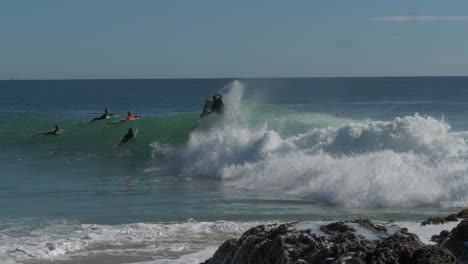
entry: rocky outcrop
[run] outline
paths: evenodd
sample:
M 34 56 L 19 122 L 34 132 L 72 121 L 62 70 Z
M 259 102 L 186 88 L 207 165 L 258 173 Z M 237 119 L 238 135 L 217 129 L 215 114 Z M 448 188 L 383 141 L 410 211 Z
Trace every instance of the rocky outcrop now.
M 468 219 L 468 208 L 466 208 L 457 213 L 451 214 L 450 214 L 447 216 L 442 218 L 440 217 L 429 218 L 421 223 L 422 226 L 434 224 L 436 225 L 440 224 L 444 224 L 447 222 L 454 222 L 459 220 L 460 219 Z
M 439 244 L 440 244 L 446 240 L 450 235 L 450 232 L 447 230 L 442 230 L 439 235 L 434 235 L 431 237 L 431 241 L 435 242 Z
M 352 223 L 356 223 L 365 228 L 369 230 L 373 231 L 377 233 L 387 233 L 387 229 L 385 226 L 379 225 L 374 224 L 371 220 L 366 218 L 367 219 L 358 219 L 350 222 Z
M 358 264 L 371 263 L 375 264 L 392 263 L 417 264 L 440 263 L 459 263 L 455 256 L 449 251 L 438 246 L 429 246 L 422 243 L 416 235 L 409 233 L 405 228 L 391 235 L 387 234 L 385 227 L 376 225 L 367 219 L 352 221 L 368 229 L 386 236 L 381 240 L 371 241 L 361 235 L 352 227 L 344 222 L 337 222 L 322 226 L 320 230 L 327 235 L 321 236 L 314 234 L 309 230 L 297 230 L 292 223 L 277 225 L 261 225 L 248 230 L 238 239 L 231 239 L 222 244 L 212 257 L 203 264 L 265 264 L 269 263 L 282 264 L 296 264 L 315 263 L 332 264 L 345 263 Z
M 446 232 L 442 231 L 438 241 L 441 246 L 448 249 L 455 255 L 459 258 L 461 258 L 465 249 L 468 256 L 468 220 L 464 220 L 455 227 L 452 231 L 447 234 Z M 444 235 L 441 234 L 444 233 Z

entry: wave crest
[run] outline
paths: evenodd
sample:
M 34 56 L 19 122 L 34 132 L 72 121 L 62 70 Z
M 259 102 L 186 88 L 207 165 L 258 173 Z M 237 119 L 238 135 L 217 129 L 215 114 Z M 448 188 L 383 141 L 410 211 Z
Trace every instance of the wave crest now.
M 415 114 L 390 121 L 349 121 L 345 124 L 328 126 L 314 125 L 314 120 L 308 120 L 302 131 L 295 133 L 289 133 L 275 128 L 279 119 L 270 119 L 261 124 L 249 122 L 230 122 L 228 115 L 222 123 L 207 130 L 192 133 L 182 155 L 184 175 L 197 175 L 222 179 L 227 185 L 254 190 L 266 190 L 297 195 L 319 202 L 354 207 L 410 207 L 426 205 L 449 207 L 468 206 L 468 187 L 466 155 L 467 146 L 463 133 L 454 133 L 445 121 Z

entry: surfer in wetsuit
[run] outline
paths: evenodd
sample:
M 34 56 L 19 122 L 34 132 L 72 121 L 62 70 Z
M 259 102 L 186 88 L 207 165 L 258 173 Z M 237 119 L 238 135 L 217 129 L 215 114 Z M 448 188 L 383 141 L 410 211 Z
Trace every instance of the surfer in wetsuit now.
M 120 144 L 116 144 L 112 146 L 114 147 L 118 147 L 126 143 L 130 140 L 136 137 L 137 131 L 137 130 L 133 128 L 129 128 L 128 132 L 124 135 L 119 143 Z
M 223 113 L 224 111 L 224 103 L 222 99 L 222 95 L 221 95 L 217 93 L 213 97 L 213 108 L 212 112 Z
M 104 109 L 104 114 L 99 117 L 98 117 L 95 118 L 89 121 L 93 121 L 102 120 L 115 116 L 119 116 L 116 114 L 109 113 L 109 109 L 107 108 Z
M 213 104 L 212 102 L 212 110 L 204 115 L 208 115 L 214 112 L 221 114 L 224 113 L 224 109 L 225 107 L 224 103 L 222 99 L 222 95 L 221 95 L 217 93 L 212 97 Z
M 141 116 L 136 116 L 134 115 L 130 112 L 128 112 L 126 117 L 123 119 L 119 121 L 112 122 L 108 122 L 107 125 L 116 124 L 123 122 L 126 122 L 136 120 L 141 118 Z
M 202 113 L 200 115 L 200 119 L 214 112 L 220 113 L 224 113 L 224 108 L 225 106 L 222 99 L 222 95 L 221 95 L 217 93 L 216 94 L 212 96 L 212 100 L 206 99 L 205 102 Z M 190 130 L 191 131 L 196 128 L 199 124 L 199 119 L 197 122 Z
M 35 133 L 32 135 L 58 135 L 62 134 L 62 132 L 57 124 L 56 126 L 55 124 L 55 128 L 53 130 L 46 132 L 41 132 Z

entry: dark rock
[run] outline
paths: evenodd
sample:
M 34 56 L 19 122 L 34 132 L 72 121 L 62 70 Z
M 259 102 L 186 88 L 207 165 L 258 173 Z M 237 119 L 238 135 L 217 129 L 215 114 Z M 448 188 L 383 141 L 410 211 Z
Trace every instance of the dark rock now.
M 436 242 L 439 244 L 440 244 L 444 241 L 449 237 L 450 233 L 448 230 L 442 230 L 439 235 L 434 235 L 431 237 L 431 241 Z
M 465 242 L 468 242 L 468 220 L 464 220 L 456 226 L 450 233 L 449 238 L 447 239 L 441 243 L 442 247 L 444 247 L 448 249 L 456 256 L 460 258 L 461 258 L 465 249 Z M 468 254 L 468 248 L 466 248 L 467 252 Z
M 452 222 L 457 221 L 461 218 L 463 219 L 468 218 L 468 208 L 466 208 L 457 213 L 451 214 L 443 218 L 439 217 L 429 218 L 421 223 L 422 226 L 433 224 L 439 225 L 437 224 L 443 224 L 447 222 Z
M 320 227 L 320 230 L 328 234 L 340 233 L 349 232 L 354 232 L 355 230 L 355 229 L 347 225 L 343 222 L 336 222 Z
M 423 244 L 415 234 L 404 232 L 396 232 L 395 234 L 377 243 L 376 249 L 372 252 L 369 252 L 365 257 L 366 263 L 402 263 L 406 264 L 429 263 L 458 263 L 458 262 L 454 255 L 447 251 L 435 246 L 430 246 Z
M 422 248 L 417 250 L 414 252 L 410 263 L 419 264 L 426 264 L 447 263 L 459 263 L 458 259 L 449 251 L 445 249 L 438 247 L 425 247 L 427 248 Z
M 315 263 L 332 264 L 345 263 L 358 264 L 371 263 L 375 264 L 386 263 L 402 263 L 407 264 L 414 263 L 418 264 L 429 263 L 457 263 L 456 258 L 449 252 L 439 247 L 426 245 L 421 242 L 416 235 L 409 233 L 405 230 L 400 231 L 379 241 L 368 241 L 353 228 L 342 222 L 336 222 L 321 227 L 322 231 L 329 235 L 319 236 L 310 233 L 310 230 L 296 230 L 292 224 L 274 225 L 263 225 L 249 229 L 237 240 L 229 240 L 222 244 L 211 259 L 207 260 L 203 264 L 265 264 L 269 263 L 282 264 L 296 264 Z M 355 221 L 371 230 L 375 229 L 383 233 L 383 229 L 376 226 L 368 219 Z
M 352 221 L 352 223 L 356 223 L 365 228 L 373 231 L 379 233 L 387 233 L 387 229 L 385 226 L 379 225 L 375 225 L 371 220 L 366 218 L 367 219 L 359 219 Z
M 457 215 L 458 218 L 468 218 L 468 208 L 461 210 Z
M 439 217 L 435 217 L 433 218 L 429 218 L 421 223 L 422 226 L 431 225 L 431 224 L 433 225 L 437 225 L 446 223 L 446 220 L 443 218 Z

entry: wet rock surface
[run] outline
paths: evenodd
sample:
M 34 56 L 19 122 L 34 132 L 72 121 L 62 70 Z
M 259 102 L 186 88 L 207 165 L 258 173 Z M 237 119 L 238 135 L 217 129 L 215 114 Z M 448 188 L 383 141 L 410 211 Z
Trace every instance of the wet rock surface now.
M 352 223 L 356 223 L 360 225 L 362 227 L 375 232 L 378 233 L 387 233 L 387 229 L 385 226 L 379 225 L 374 224 L 371 220 L 366 218 L 367 219 L 358 219 L 350 222 Z
M 468 208 L 466 208 L 457 213 L 446 215 L 448 216 L 443 217 L 439 217 L 429 218 L 421 223 L 422 226 L 429 225 L 433 225 L 444 224 L 448 222 L 453 222 L 458 221 L 461 219 L 468 219 Z
M 377 264 L 386 263 L 420 264 L 433 263 L 459 263 L 458 259 L 448 250 L 439 245 L 424 245 L 415 234 L 408 233 L 404 228 L 389 236 L 385 227 L 376 225 L 367 219 L 360 219 L 349 222 L 336 222 L 324 225 L 320 229 L 326 236 L 319 236 L 308 230 L 299 230 L 294 227 L 294 223 L 275 225 L 261 225 L 248 230 L 238 239 L 231 239 L 222 244 L 212 257 L 203 264 L 245 264 L 249 263 L 262 264 L 270 263 L 281 264 L 323 263 L 330 264 L 347 263 L 356 264 L 373 263 Z M 369 240 L 357 232 L 349 223 L 357 223 L 362 227 L 380 234 L 386 234 L 382 240 Z M 464 232 L 464 228 L 458 232 Z M 448 243 L 449 239 L 443 242 Z

